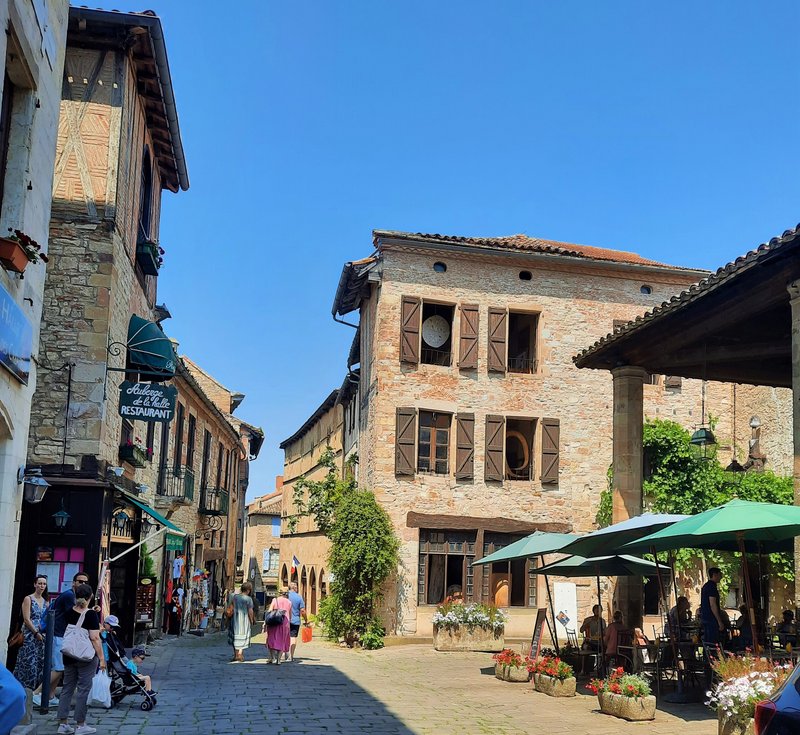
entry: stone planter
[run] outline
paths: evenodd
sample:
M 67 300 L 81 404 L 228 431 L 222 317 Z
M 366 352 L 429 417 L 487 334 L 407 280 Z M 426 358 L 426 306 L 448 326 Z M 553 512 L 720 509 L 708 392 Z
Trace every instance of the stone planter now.
M 656 703 L 656 696 L 638 697 L 628 697 L 608 692 L 600 692 L 598 696 L 601 712 L 631 721 L 646 721 L 655 719 Z
M 447 628 L 434 626 L 433 643 L 436 651 L 465 651 L 488 652 L 501 652 L 504 647 L 504 638 L 502 632 L 495 632 L 476 627 L 471 629 L 467 627 Z
M 752 718 L 744 720 L 731 717 L 726 717 L 723 712 L 718 712 L 718 735 L 754 735 L 754 721 Z
M 572 677 L 562 680 L 542 674 L 533 674 L 534 690 L 553 697 L 572 697 L 576 696 L 576 678 Z
M 529 673 L 526 667 L 503 666 L 499 664 L 495 664 L 495 674 L 496 678 L 509 682 L 526 683 L 529 681 Z

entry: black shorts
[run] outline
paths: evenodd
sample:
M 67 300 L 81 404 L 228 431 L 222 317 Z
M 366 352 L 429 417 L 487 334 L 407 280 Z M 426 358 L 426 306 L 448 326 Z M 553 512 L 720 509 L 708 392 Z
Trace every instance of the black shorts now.
M 300 628 L 300 624 L 296 624 L 290 624 L 290 637 L 298 637 Z

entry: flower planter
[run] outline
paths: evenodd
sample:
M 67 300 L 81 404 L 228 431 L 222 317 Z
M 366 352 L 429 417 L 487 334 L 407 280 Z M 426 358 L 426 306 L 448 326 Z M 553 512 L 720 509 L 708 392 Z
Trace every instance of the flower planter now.
M 120 447 L 119 454 L 119 458 L 121 462 L 125 462 L 137 468 L 142 468 L 146 466 L 147 460 L 147 454 L 145 450 L 138 447 L 125 445 Z
M 754 735 L 754 720 L 751 718 L 743 720 L 735 717 L 727 717 L 721 710 L 718 714 L 718 735 Z
M 0 238 L 0 263 L 8 270 L 22 274 L 30 261 L 25 251 L 18 241 L 8 238 Z
M 525 683 L 529 681 L 529 674 L 526 667 L 504 666 L 500 664 L 495 664 L 495 677 L 508 682 Z
M 656 696 L 638 697 L 629 697 L 609 692 L 599 692 L 598 697 L 601 712 L 631 721 L 646 721 L 655 719 L 656 703 Z
M 148 241 L 138 241 L 136 254 L 137 262 L 141 269 L 146 275 L 157 276 L 159 271 L 159 253 L 158 246 Z
M 534 690 L 553 697 L 572 697 L 576 696 L 576 677 L 570 677 L 564 680 L 559 679 L 542 674 L 533 674 Z
M 501 652 L 504 647 L 504 637 L 502 631 L 496 632 L 476 627 L 471 628 L 467 626 L 447 627 L 435 627 L 433 633 L 433 643 L 436 651 L 452 651 Z

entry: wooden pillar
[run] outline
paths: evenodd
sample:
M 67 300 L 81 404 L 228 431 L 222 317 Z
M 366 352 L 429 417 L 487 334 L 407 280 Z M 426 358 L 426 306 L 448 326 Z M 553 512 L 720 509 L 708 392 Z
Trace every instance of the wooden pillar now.
M 616 523 L 641 514 L 642 509 L 643 441 L 643 386 L 647 372 L 639 367 L 624 366 L 612 370 L 613 382 L 613 497 L 612 522 Z M 643 587 L 641 577 L 619 577 L 616 586 L 616 606 L 623 614 L 626 627 L 642 626 Z
M 800 279 L 788 285 L 791 309 L 791 344 L 792 366 L 793 414 L 793 447 L 794 451 L 793 468 L 794 504 L 800 506 Z M 795 606 L 800 608 L 800 536 L 795 541 Z

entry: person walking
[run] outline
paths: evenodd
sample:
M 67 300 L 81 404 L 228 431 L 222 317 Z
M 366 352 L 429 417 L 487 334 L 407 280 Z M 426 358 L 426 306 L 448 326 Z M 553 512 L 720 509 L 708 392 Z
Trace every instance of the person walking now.
M 254 617 L 252 594 L 252 586 L 250 582 L 244 582 L 241 586 L 239 594 L 234 594 L 227 604 L 231 613 L 228 634 L 228 642 L 234 648 L 232 662 L 244 662 L 243 651 L 249 648 Z
M 265 619 L 265 623 L 267 627 L 267 646 L 269 650 L 269 664 L 281 664 L 281 658 L 290 651 L 290 619 L 292 604 L 288 599 L 289 589 L 284 586 L 280 595 L 273 600 Z M 273 615 L 273 613 L 282 613 L 282 615 Z M 281 618 L 279 622 L 276 618 Z
M 288 598 L 291 604 L 290 629 L 290 649 L 286 657 L 289 662 L 294 661 L 298 635 L 302 618 L 307 626 L 308 621 L 303 597 L 298 592 L 298 586 L 296 582 L 291 582 Z
M 47 597 L 47 577 L 37 574 L 34 587 L 34 592 L 23 599 L 21 612 L 23 620 L 23 644 L 18 654 L 16 666 L 13 673 L 23 686 L 34 691 L 42 682 L 44 663 L 44 635 L 41 630 L 45 612 L 48 606 Z
M 75 590 L 75 605 L 65 615 L 66 625 L 78 627 L 88 631 L 88 637 L 95 654 L 89 661 L 75 659 L 67 653 L 62 654 L 64 665 L 64 680 L 57 715 L 59 722 L 58 735 L 89 735 L 97 730 L 86 724 L 87 701 L 92 685 L 92 680 L 99 666 L 100 670 L 106 670 L 106 664 L 101 644 L 99 615 L 89 606 L 94 593 L 88 584 L 80 584 Z M 76 728 L 68 724 L 69 709 L 75 694 L 75 714 Z
M 64 667 L 61 651 L 64 636 L 67 624 L 65 617 L 68 611 L 72 609 L 75 604 L 75 589 L 81 585 L 88 585 L 88 575 L 84 572 L 78 572 L 73 576 L 72 588 L 61 593 L 51 605 L 54 615 L 54 636 L 53 640 L 50 683 L 50 706 L 57 706 L 59 702 L 54 695 L 57 687 L 63 675 Z M 33 697 L 33 703 L 37 706 L 41 706 L 41 683 Z

